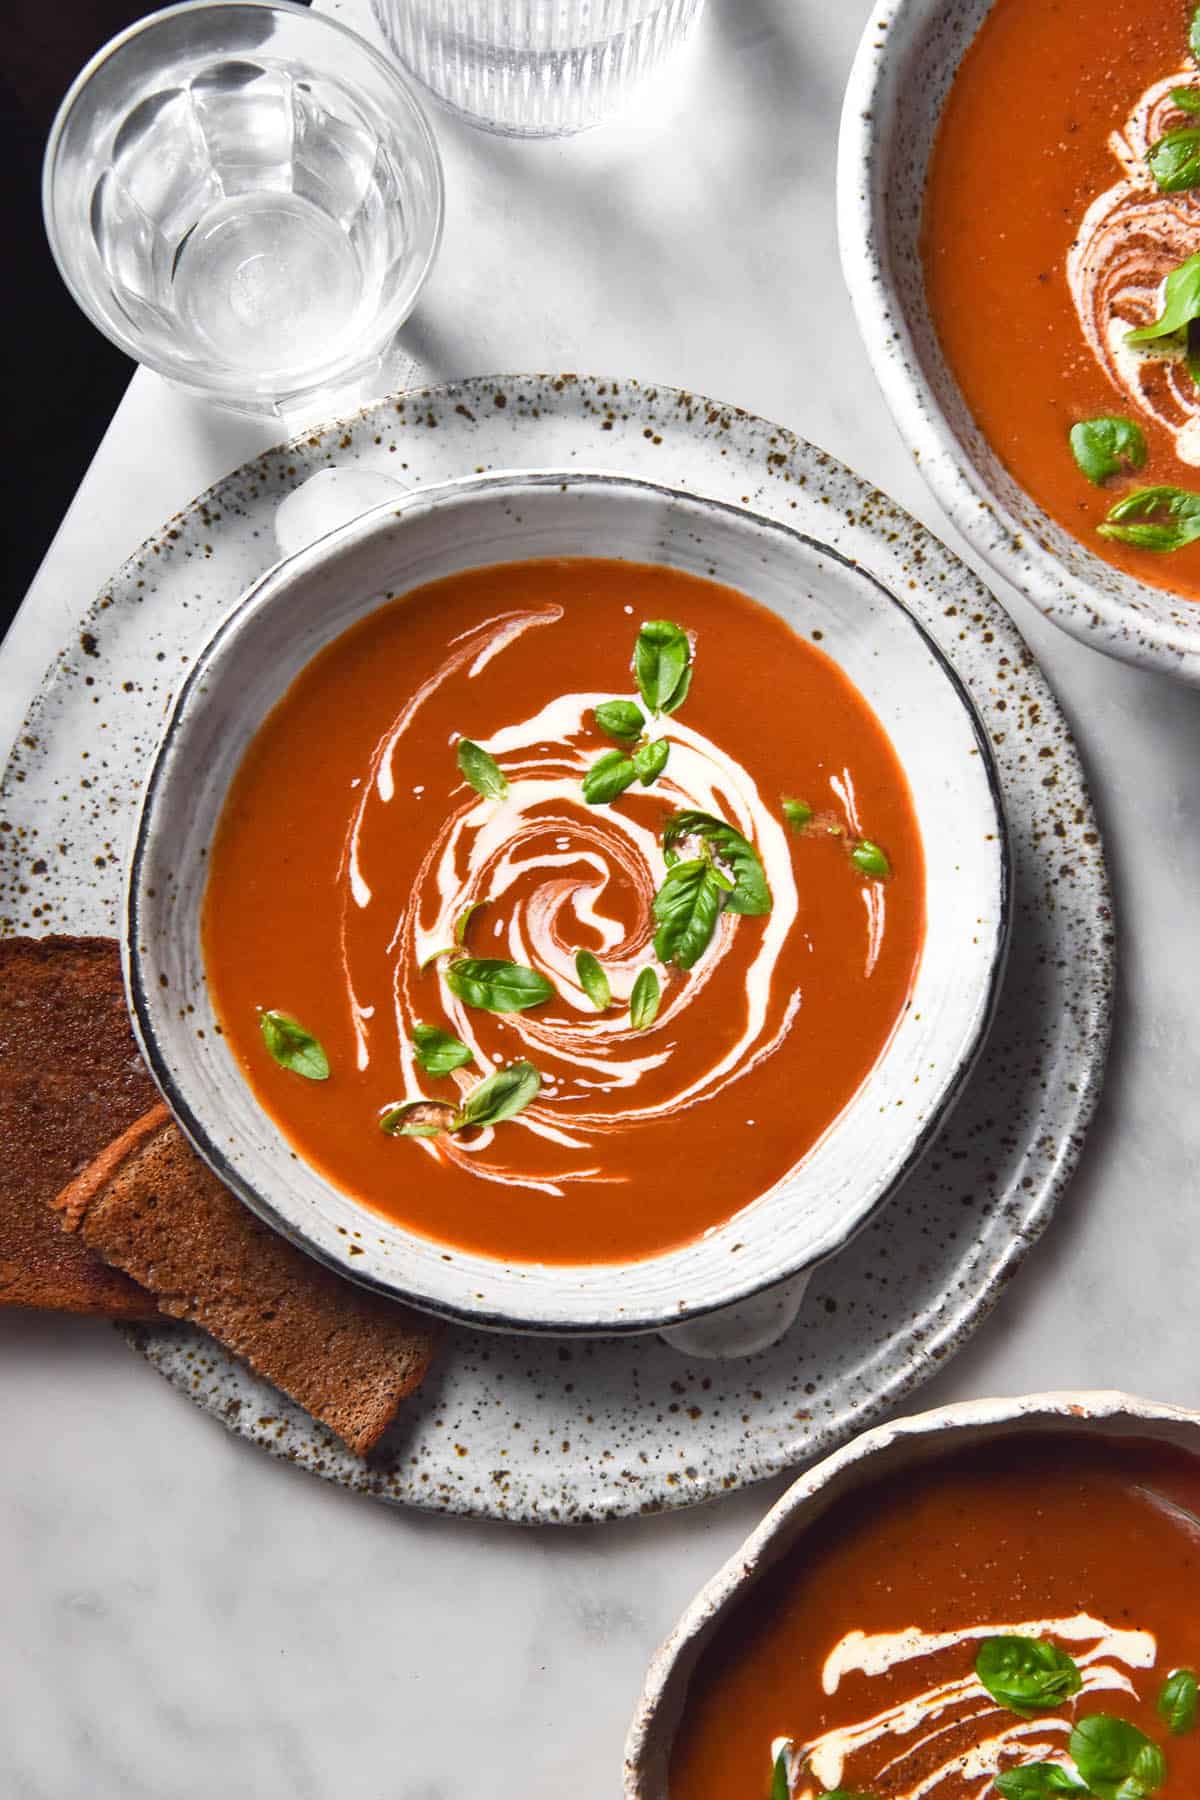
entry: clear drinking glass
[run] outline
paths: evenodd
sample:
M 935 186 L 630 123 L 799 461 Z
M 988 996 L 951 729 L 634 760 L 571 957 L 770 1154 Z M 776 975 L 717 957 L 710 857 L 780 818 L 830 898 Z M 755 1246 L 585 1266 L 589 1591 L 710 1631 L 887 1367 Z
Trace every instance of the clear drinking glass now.
M 440 101 L 475 124 L 510 136 L 555 136 L 586 129 L 625 105 L 632 91 L 679 47 L 702 8 L 703 0 L 372 0 L 376 21 L 395 55 Z
M 49 242 L 67 286 L 99 329 L 135 358 L 182 385 L 247 411 L 282 412 L 307 395 L 342 389 L 385 359 L 396 331 L 414 304 L 440 242 L 443 202 L 441 162 L 420 107 L 389 61 L 338 22 L 282 0 L 195 0 L 151 15 L 109 43 L 78 77 L 59 110 L 46 151 L 43 196 Z

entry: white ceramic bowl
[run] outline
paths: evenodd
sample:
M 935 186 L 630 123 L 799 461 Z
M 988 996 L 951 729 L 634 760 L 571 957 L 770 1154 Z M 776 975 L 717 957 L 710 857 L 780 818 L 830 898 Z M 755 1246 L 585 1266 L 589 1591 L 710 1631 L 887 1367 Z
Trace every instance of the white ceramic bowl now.
M 744 1543 L 698 1594 L 652 1660 L 626 1744 L 624 1800 L 667 1800 L 670 1757 L 692 1674 L 705 1649 L 727 1616 L 827 1513 L 852 1494 L 885 1476 L 897 1477 L 948 1454 L 1008 1438 L 1065 1433 L 1090 1438 L 1131 1438 L 1183 1448 L 1200 1457 L 1200 1414 L 1112 1392 L 1077 1392 L 964 1402 L 889 1423 L 867 1431 L 799 1477 Z
M 1200 684 L 1200 605 L 1144 584 L 1102 560 L 1050 518 L 1014 480 L 978 430 L 944 358 L 926 301 L 919 237 L 927 168 L 943 104 L 965 52 L 990 9 L 993 0 L 894 0 L 872 11 L 852 69 L 844 101 L 838 153 L 838 223 L 842 266 L 868 357 L 905 443 L 938 501 L 972 547 L 1062 629 L 1110 655 Z
M 966 1077 L 989 1023 L 1001 976 L 1009 915 L 1009 862 L 997 780 L 986 740 L 959 680 L 908 611 L 865 571 L 811 540 L 740 509 L 616 476 L 529 472 L 468 478 L 376 507 L 268 572 L 224 619 L 201 652 L 175 702 L 143 796 L 130 871 L 125 956 L 131 1007 L 147 1061 L 184 1129 L 211 1166 L 255 1211 L 301 1246 L 358 1282 L 475 1325 L 531 1331 L 602 1333 L 672 1326 L 738 1302 L 808 1268 L 840 1248 L 913 1166 Z M 907 773 L 923 838 L 927 869 L 927 936 L 911 1004 L 871 1076 L 789 1182 L 692 1244 L 642 1262 L 565 1267 L 509 1263 L 446 1248 L 367 1210 L 295 1157 L 244 1081 L 214 1021 L 204 978 L 199 926 L 207 853 L 231 778 L 263 717 L 318 650 L 389 597 L 461 569 L 507 561 L 571 555 L 621 555 L 713 576 L 773 607 L 807 636 L 814 631 L 879 715 Z

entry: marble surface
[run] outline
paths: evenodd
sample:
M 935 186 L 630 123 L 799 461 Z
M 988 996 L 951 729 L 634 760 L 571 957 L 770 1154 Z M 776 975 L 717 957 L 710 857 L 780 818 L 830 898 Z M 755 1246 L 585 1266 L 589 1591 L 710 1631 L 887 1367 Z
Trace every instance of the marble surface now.
M 646 1661 L 689 1596 L 752 1526 L 781 1483 L 675 1517 L 573 1532 L 523 1531 L 387 1512 L 260 1456 L 183 1401 L 102 1325 L 0 1315 L 0 1791 L 6 1800 L 197 1800 L 210 1794 L 305 1800 L 599 1800 L 618 1791 L 621 1743 Z M 558 146 L 491 141 L 438 116 L 450 200 L 444 254 L 406 337 L 409 349 L 434 376 L 552 367 L 630 374 L 698 389 L 780 419 L 853 463 L 954 542 L 895 436 L 856 340 L 834 252 L 833 170 L 838 105 L 866 0 L 714 0 L 678 82 L 652 115 Z M 1193 918 L 1200 878 L 1200 697 L 1073 644 L 1004 591 L 1070 714 L 1095 786 L 1115 879 L 1122 955 L 1110 1082 L 1080 1172 L 1047 1239 L 970 1347 L 924 1391 L 929 1401 L 1057 1386 L 1117 1386 L 1200 1407 L 1200 1242 L 1192 1186 L 1200 1160 L 1200 1114 L 1194 1104 L 1200 985 Z M 163 517 L 278 433 L 210 411 L 137 374 L 0 657 L 0 738 L 7 740 L 43 667 L 101 580 Z

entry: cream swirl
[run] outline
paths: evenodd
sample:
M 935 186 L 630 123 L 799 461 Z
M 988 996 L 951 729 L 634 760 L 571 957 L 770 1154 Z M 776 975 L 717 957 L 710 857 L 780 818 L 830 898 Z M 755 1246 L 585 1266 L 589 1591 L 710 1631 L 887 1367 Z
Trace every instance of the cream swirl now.
M 454 781 L 454 735 L 445 742 L 448 807 L 426 805 L 425 790 L 402 785 L 408 738 L 421 736 L 423 708 L 448 683 L 462 684 L 464 726 L 472 719 L 470 683 L 516 638 L 562 617 L 557 605 L 496 615 L 451 644 L 442 666 L 407 698 L 356 784 L 356 803 L 339 866 L 343 974 L 362 1070 L 378 1056 L 399 1055 L 398 1086 L 408 1099 L 428 1090 L 410 1043 L 414 1020 L 441 1016 L 471 1050 L 475 1064 L 451 1078 L 464 1093 L 494 1064 L 526 1056 L 544 1077 L 541 1096 L 501 1130 L 417 1141 L 423 1152 L 489 1180 L 562 1194 L 564 1183 L 606 1180 L 600 1146 L 607 1134 L 684 1113 L 740 1079 L 779 1049 L 798 1017 L 802 994 L 775 973 L 801 911 L 785 829 L 744 767 L 678 716 L 656 722 L 655 733 L 670 740 L 669 763 L 651 790 L 632 789 L 627 805 L 590 807 L 582 801 L 581 778 L 599 750 L 590 715 L 612 693 L 586 690 L 567 693 L 476 741 L 501 764 L 509 787 L 503 799 L 486 799 Z M 653 958 L 652 897 L 666 874 L 660 831 L 667 812 L 687 807 L 719 815 L 756 845 L 773 896 L 771 911 L 755 920 L 724 914 L 705 954 L 686 977 L 663 972 L 662 1007 L 651 1031 L 632 1030 L 627 1005 L 637 975 Z M 472 906 L 466 955 L 501 958 L 538 969 L 553 982 L 558 999 L 499 1019 L 463 1004 L 425 963 L 456 941 L 456 926 Z M 389 849 L 418 806 L 430 837 L 414 883 L 403 893 L 389 892 Z M 613 1007 L 598 1014 L 579 983 L 574 956 L 585 945 L 600 957 L 612 991 Z M 713 1032 L 706 1027 L 702 999 L 709 985 L 736 982 L 736 1029 Z M 869 970 L 883 929 L 881 888 L 865 908 L 864 955 Z M 832 801 L 854 830 L 854 789 L 845 770 L 831 782 Z
M 1176 455 L 1184 462 L 1200 465 L 1200 393 L 1190 375 L 1184 349 L 1165 351 L 1160 343 L 1148 351 L 1126 343 L 1126 333 L 1158 317 L 1165 276 L 1196 250 L 1200 228 L 1200 200 L 1194 192 L 1161 193 L 1146 160 L 1151 144 L 1187 119 L 1172 98 L 1172 89 L 1192 84 L 1195 69 L 1187 68 L 1150 86 L 1137 101 L 1123 127 L 1110 135 L 1110 147 L 1121 170 L 1121 179 L 1094 200 L 1084 216 L 1067 258 L 1067 281 L 1088 347 L 1115 387 L 1124 392 L 1131 404 L 1163 425 L 1174 437 Z
M 1065 1743 L 1072 1728 L 1071 1720 L 1052 1714 L 1032 1719 L 1012 1719 L 997 1730 L 991 1724 L 1003 1715 L 976 1674 L 940 1681 L 862 1720 L 826 1732 L 802 1745 L 778 1738 L 772 1748 L 772 1760 L 784 1751 L 793 1800 L 819 1800 L 819 1793 L 841 1787 L 851 1757 L 891 1737 L 900 1741 L 897 1752 L 872 1771 L 871 1780 L 887 1776 L 896 1800 L 922 1800 L 950 1780 L 980 1780 L 1026 1762 L 1051 1761 L 1073 1774 Z M 1113 1626 L 1099 1618 L 1083 1612 L 1072 1617 L 974 1626 L 929 1635 L 918 1628 L 868 1635 L 856 1630 L 843 1637 L 826 1658 L 821 1682 L 825 1693 L 833 1695 L 849 1672 L 877 1679 L 902 1663 L 923 1659 L 957 1646 L 992 1637 L 1012 1635 L 1054 1639 L 1089 1647 L 1075 1654 L 1085 1694 L 1104 1691 L 1137 1692 L 1124 1669 L 1153 1669 L 1157 1654 L 1156 1638 L 1148 1631 Z M 921 1752 L 953 1737 L 954 1754 L 914 1781 L 905 1772 Z

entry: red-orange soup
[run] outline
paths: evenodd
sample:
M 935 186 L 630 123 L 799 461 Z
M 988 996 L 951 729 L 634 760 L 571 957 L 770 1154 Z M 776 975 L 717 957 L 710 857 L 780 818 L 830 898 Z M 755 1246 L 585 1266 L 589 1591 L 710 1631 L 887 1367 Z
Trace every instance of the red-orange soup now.
M 996 0 L 963 60 L 945 104 L 929 172 L 923 226 L 928 300 L 948 363 L 982 432 L 1018 481 L 1046 511 L 1097 554 L 1153 585 L 1200 598 L 1200 542 L 1167 553 L 1125 546 L 1100 536 L 1096 528 L 1122 496 L 1138 488 L 1165 484 L 1200 494 L 1200 392 L 1181 353 L 1169 360 L 1140 357 L 1124 343 L 1125 332 L 1158 317 L 1164 276 L 1200 247 L 1200 190 L 1160 194 L 1144 153 L 1170 129 L 1198 123 L 1171 99 L 1170 89 L 1187 86 L 1200 97 L 1200 69 L 1187 50 L 1193 0 L 1150 0 L 1099 10 L 1065 0 Z M 1123 416 L 1141 426 L 1149 452 L 1144 466 L 1093 486 L 1076 465 L 1067 440 L 1072 424 L 1103 416 Z
M 1200 1668 L 1200 1458 L 1151 1446 L 1024 1438 L 946 1460 L 879 1485 L 836 1507 L 747 1596 L 700 1659 L 673 1747 L 669 1800 L 770 1800 L 775 1746 L 784 1738 L 791 1800 L 810 1800 L 839 1788 L 885 1800 L 1000 1800 L 993 1779 L 1029 1762 L 1053 1761 L 1072 1775 L 1071 1730 L 1098 1712 L 1131 1724 L 1161 1749 L 1168 1770 L 1157 1800 L 1194 1800 L 1200 1792 L 1200 1727 L 1175 1735 L 1157 1709 L 1164 1683 L 1175 1670 Z M 996 1635 L 1036 1636 L 1072 1659 L 1082 1679 L 1080 1691 L 1025 1718 L 996 1700 L 974 1673 L 982 1642 Z M 1155 1505 L 1149 1492 L 1192 1514 Z
M 910 994 L 925 924 L 921 838 L 905 778 L 878 719 L 830 659 L 756 602 L 713 583 L 661 568 L 583 559 L 499 566 L 455 576 L 381 607 L 313 659 L 258 731 L 232 785 L 213 847 L 202 929 L 208 978 L 221 1027 L 256 1094 L 299 1153 L 343 1189 L 425 1236 L 499 1257 L 558 1262 L 640 1259 L 695 1238 L 780 1182 L 844 1108 L 884 1049 Z M 724 910 L 704 955 L 686 972 L 655 958 L 652 900 L 665 875 L 663 825 L 688 806 L 738 826 L 760 856 L 772 909 L 757 917 Z M 629 664 L 642 620 L 675 620 L 691 638 L 693 681 L 679 709 L 649 723 L 648 736 L 669 742 L 666 769 L 604 804 L 586 804 L 580 778 L 600 756 L 623 747 L 594 720 L 597 702 L 638 696 Z M 533 1064 L 543 1087 L 517 1118 L 430 1139 L 386 1135 L 379 1123 L 393 1105 L 419 1098 L 455 1105 L 488 1074 L 517 1060 Z M 482 1010 L 451 991 L 450 974 L 460 957 L 510 961 L 547 979 L 553 996 L 517 1014 Z M 322 1043 L 332 1073 L 310 1081 L 271 1060 L 259 1027 L 263 1008 L 289 1013 Z M 410 1037 L 417 1021 L 452 1034 L 472 1052 L 470 1064 L 433 1076 L 416 1061 Z M 460 735 L 492 755 L 509 786 L 500 799 L 476 792 L 458 771 Z M 629 1004 L 637 974 L 651 966 L 662 988 L 658 1017 L 635 1030 Z M 577 977 L 578 950 L 593 951 L 611 987 L 612 1003 L 600 1012 Z M 849 853 L 860 837 L 881 847 L 891 866 L 886 880 L 866 875 Z M 799 795 L 817 814 L 803 831 L 789 825 L 781 802 Z

